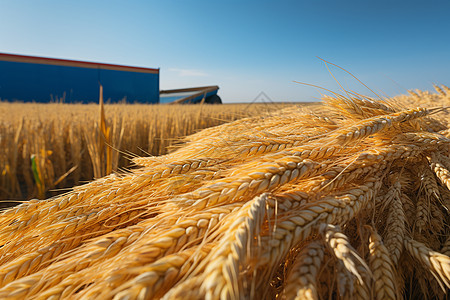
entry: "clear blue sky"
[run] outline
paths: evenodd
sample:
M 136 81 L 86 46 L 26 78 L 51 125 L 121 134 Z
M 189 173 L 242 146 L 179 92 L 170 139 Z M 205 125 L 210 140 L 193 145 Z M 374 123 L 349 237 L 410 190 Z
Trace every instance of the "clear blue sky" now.
M 262 91 L 275 101 L 310 101 L 320 97 L 319 90 L 293 83 L 293 80 L 314 84 L 338 91 L 339 88 L 318 56 L 349 70 L 372 89 L 390 96 L 403 93 L 408 89 L 432 89 L 432 83 L 450 85 L 450 1 L 286 1 L 188 0 L 134 1 L 106 1 L 84 0 L 71 1 L 29 0 L 0 0 L 0 52 L 159 68 L 161 89 L 165 89 L 209 85 L 220 85 L 219 94 L 225 102 L 250 102 Z M 332 72 L 345 88 L 369 94 L 360 84 L 334 66 Z

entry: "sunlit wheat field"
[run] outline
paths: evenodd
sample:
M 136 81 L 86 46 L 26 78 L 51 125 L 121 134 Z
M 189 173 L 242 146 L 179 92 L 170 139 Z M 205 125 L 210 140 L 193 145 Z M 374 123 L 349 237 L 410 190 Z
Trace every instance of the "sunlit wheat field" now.
M 411 299 L 445 299 L 450 288 L 450 138 L 449 123 L 450 89 L 445 86 L 436 86 L 436 92 L 412 91 L 407 95 L 386 99 L 372 98 L 349 92 L 325 96 L 322 102 L 314 105 L 266 106 L 182 106 L 153 107 L 112 105 L 105 107 L 104 118 L 97 107 L 69 106 L 28 106 L 34 113 L 27 120 L 16 107 L 16 117 L 5 110 L 10 104 L 2 104 L 2 149 L 8 148 L 2 160 L 2 190 L 14 186 L 8 193 L 20 192 L 22 179 L 29 187 L 39 181 L 46 183 L 38 192 L 45 192 L 53 180 L 80 182 L 84 170 L 97 179 L 49 199 L 28 201 L 0 213 L 0 299 Z M 134 168 L 119 170 L 121 159 L 132 160 Z M 63 109 L 74 114 L 70 119 L 63 117 Z M 131 154 L 122 158 L 113 148 Z
M 0 199 L 19 199 L 41 198 L 59 193 L 61 189 L 71 187 L 106 175 L 121 168 L 131 167 L 131 158 L 136 156 L 162 155 L 168 153 L 169 147 L 180 143 L 184 137 L 205 128 L 218 125 L 238 119 L 280 109 L 287 104 L 266 104 L 204 105 L 163 105 L 105 104 L 103 120 L 98 104 L 58 104 L 16 103 L 0 102 Z

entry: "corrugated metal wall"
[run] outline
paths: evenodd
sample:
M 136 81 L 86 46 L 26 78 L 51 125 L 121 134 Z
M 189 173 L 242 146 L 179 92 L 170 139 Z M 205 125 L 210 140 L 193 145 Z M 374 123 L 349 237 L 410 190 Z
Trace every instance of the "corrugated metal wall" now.
M 11 101 L 19 100 L 27 102 L 31 101 L 40 102 L 58 101 L 64 98 L 64 102 L 69 103 L 79 102 L 83 103 L 98 102 L 99 92 L 99 83 L 103 84 L 103 96 L 105 101 L 117 102 L 124 99 L 131 103 L 159 103 L 159 71 L 154 72 L 114 70 L 100 65 L 97 69 L 94 65 L 88 68 L 53 64 L 45 64 L 0 60 L 0 99 Z M 133 67 L 123 67 L 129 69 Z

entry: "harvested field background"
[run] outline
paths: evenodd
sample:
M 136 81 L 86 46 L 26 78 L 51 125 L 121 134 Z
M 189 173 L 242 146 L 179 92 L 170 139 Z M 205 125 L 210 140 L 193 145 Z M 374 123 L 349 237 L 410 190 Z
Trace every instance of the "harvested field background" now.
M 205 128 L 218 125 L 245 117 L 258 115 L 279 109 L 287 105 L 281 104 L 266 105 L 262 104 L 210 105 L 144 105 L 108 104 L 104 105 L 105 115 L 105 132 L 107 140 L 102 135 L 99 105 L 65 104 L 50 104 L 14 103 L 0 102 L 0 199 L 17 199 L 44 198 L 61 192 L 50 191 L 71 187 L 131 166 L 130 159 L 135 156 L 163 155 L 167 153 L 169 147 L 180 142 L 182 138 Z
M 156 157 L 135 157 L 134 161 L 140 168 L 103 177 L 65 194 L 44 201 L 32 200 L 0 213 L 0 299 L 344 299 L 444 299 L 450 288 L 450 142 L 449 119 L 450 89 L 437 86 L 438 94 L 416 91 L 407 95 L 381 101 L 353 94 L 326 96 L 323 106 L 291 107 L 206 129 L 186 138 L 186 144 L 171 153 Z

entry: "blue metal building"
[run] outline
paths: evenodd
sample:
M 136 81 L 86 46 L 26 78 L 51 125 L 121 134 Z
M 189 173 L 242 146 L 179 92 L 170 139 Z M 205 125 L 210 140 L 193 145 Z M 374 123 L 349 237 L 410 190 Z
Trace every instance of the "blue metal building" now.
M 99 84 L 103 85 L 103 99 L 112 103 L 124 100 L 129 103 L 159 103 L 159 69 L 155 69 L 108 64 L 48 58 L 0 53 L 0 99 L 11 101 L 17 100 L 27 102 L 33 101 L 37 102 L 62 101 L 69 103 L 82 103 L 97 102 L 99 97 Z

